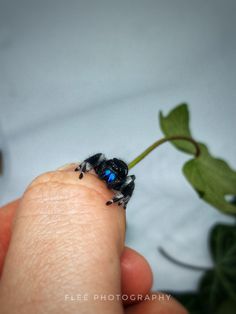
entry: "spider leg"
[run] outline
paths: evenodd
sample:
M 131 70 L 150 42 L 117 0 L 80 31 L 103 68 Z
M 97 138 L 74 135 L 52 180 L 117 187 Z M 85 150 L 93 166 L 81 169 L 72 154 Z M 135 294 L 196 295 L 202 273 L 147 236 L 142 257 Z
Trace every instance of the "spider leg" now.
M 120 192 L 119 191 L 115 192 L 115 194 L 112 199 L 108 200 L 106 203 L 107 206 L 111 205 L 111 204 L 119 201 L 123 199 L 122 198 L 125 196 Z
M 135 182 L 135 176 L 133 175 L 126 177 L 122 184 L 119 184 L 119 190 L 120 191 L 115 192 L 115 194 L 113 198 L 111 200 L 107 201 L 106 205 L 110 205 L 113 203 L 118 202 L 119 207 L 121 204 L 125 210 L 126 208 L 126 207 L 132 195 L 135 185 L 134 180 Z M 112 188 L 114 189 L 118 188 L 118 185 L 116 188 L 115 184 Z
M 105 155 L 101 153 L 98 153 L 84 160 L 75 170 L 80 172 L 79 179 L 82 179 L 84 174 L 85 173 L 93 169 L 98 166 L 103 162 L 106 160 Z

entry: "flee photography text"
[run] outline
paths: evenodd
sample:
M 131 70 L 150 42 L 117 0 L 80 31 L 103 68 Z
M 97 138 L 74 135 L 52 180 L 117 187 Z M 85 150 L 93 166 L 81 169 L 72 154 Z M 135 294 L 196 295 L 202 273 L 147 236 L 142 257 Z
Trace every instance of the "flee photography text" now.
M 124 294 L 91 294 L 86 293 L 82 294 L 65 294 L 65 298 L 64 296 L 65 301 L 72 302 L 81 302 L 94 300 L 95 301 L 133 301 L 137 302 L 146 301 L 170 301 L 171 296 L 172 295 L 163 293 L 153 294 L 148 294 L 144 295 L 140 294 L 130 294 L 132 295 Z

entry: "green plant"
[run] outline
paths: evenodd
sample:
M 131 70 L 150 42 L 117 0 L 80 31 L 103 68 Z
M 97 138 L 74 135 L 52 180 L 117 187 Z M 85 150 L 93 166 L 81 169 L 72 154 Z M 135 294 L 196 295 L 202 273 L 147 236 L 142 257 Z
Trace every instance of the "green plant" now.
M 189 113 L 187 104 L 182 104 L 174 108 L 166 117 L 160 111 L 159 118 L 160 125 L 165 137 L 153 144 L 129 164 L 130 169 L 134 166 L 155 148 L 169 140 L 178 150 L 194 156 L 183 165 L 183 174 L 202 200 L 208 203 L 223 213 L 236 218 L 236 173 L 224 160 L 216 158 L 210 154 L 208 147 L 204 144 L 193 139 L 190 129 L 189 122 Z M 211 269 L 206 269 L 199 283 L 198 290 L 194 293 L 173 294 L 179 301 L 184 304 L 191 314 L 232 314 L 236 312 L 236 227 L 235 220 L 230 224 L 216 224 L 209 232 L 209 248 L 214 265 Z M 200 267 L 188 265 L 178 261 L 171 257 L 161 248 L 160 252 L 173 262 L 184 267 L 199 269 Z

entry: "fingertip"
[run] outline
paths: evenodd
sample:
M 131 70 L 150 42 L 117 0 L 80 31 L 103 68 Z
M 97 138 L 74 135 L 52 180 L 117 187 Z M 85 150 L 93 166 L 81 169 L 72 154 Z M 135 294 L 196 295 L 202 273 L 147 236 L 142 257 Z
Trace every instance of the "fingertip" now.
M 122 255 L 121 260 L 122 287 L 122 293 L 129 295 L 127 296 L 134 295 L 138 295 L 142 294 L 143 295 L 149 292 L 152 286 L 153 282 L 153 277 L 150 265 L 144 257 L 136 251 L 130 248 L 126 247 Z M 131 303 L 128 299 L 126 303 Z
M 168 314 L 187 314 L 189 313 L 186 308 L 181 305 L 183 304 L 181 304 L 170 295 L 156 292 L 157 293 L 152 293 L 146 296 L 146 300 L 145 300 L 141 302 L 130 306 L 125 309 L 125 314 L 144 314 L 142 313 L 149 314 L 159 313 Z

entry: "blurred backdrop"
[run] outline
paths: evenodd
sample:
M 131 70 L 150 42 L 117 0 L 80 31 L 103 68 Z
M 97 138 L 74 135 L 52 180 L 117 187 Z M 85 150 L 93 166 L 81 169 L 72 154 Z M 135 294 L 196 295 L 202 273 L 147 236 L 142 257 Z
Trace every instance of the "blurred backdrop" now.
M 159 110 L 167 113 L 170 108 L 183 101 L 190 103 L 192 129 L 196 139 L 207 142 L 214 155 L 224 157 L 232 166 L 236 166 L 235 128 L 236 106 L 235 84 L 236 80 L 236 42 L 235 38 L 236 20 L 236 2 L 232 0 L 159 0 L 99 1 L 83 0 L 40 0 L 0 0 L 0 146 L 4 159 L 4 176 L 0 176 L 0 205 L 20 196 L 26 187 L 36 175 L 56 168 L 68 162 L 79 161 L 96 152 L 103 152 L 109 157 L 120 157 L 128 162 L 154 141 L 162 136 L 157 117 Z M 157 251 L 157 246 L 162 246 L 173 256 L 187 263 L 204 266 L 212 265 L 207 248 L 207 232 L 215 222 L 230 220 L 200 200 L 181 174 L 182 163 L 189 158 L 166 143 L 131 171 L 136 175 L 136 190 L 127 210 L 128 229 L 127 234 L 127 244 L 141 252 L 151 264 L 155 279 L 154 288 L 182 291 L 189 289 L 194 290 L 201 273 L 179 268 L 163 258 Z

